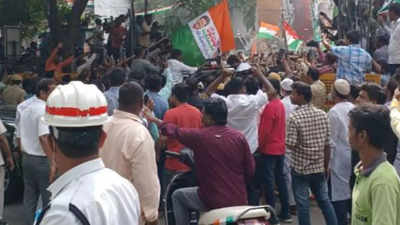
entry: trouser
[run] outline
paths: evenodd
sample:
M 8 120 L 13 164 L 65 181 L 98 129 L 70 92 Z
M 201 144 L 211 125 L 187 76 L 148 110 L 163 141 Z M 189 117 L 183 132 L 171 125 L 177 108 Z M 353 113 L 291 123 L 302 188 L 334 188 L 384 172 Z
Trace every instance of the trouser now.
M 0 166 L 0 220 L 3 219 L 4 203 L 4 198 L 5 186 L 4 188 L 5 180 L 5 172 L 6 170 L 4 165 L 2 166 Z
M 46 207 L 49 203 L 50 193 L 46 190 L 49 185 L 49 170 L 50 172 L 49 163 L 47 157 L 36 156 L 30 155 L 24 153 L 23 156 L 22 166 L 24 173 L 23 172 L 24 186 L 24 200 L 23 202 L 24 206 L 25 216 L 27 224 L 33 224 L 39 196 L 41 196 L 42 202 L 42 207 Z
M 348 225 L 349 220 L 348 219 L 348 213 L 350 212 L 350 208 L 351 204 L 350 200 L 344 200 L 342 201 L 338 201 L 332 202 L 332 204 L 334 208 L 338 223 L 338 225 Z
M 315 196 L 318 204 L 324 216 L 327 225 L 337 225 L 337 220 L 335 212 L 332 204 L 329 199 L 327 183 L 325 177 L 323 173 L 312 174 L 306 175 L 299 174 L 292 170 L 292 183 L 296 202 L 297 208 L 298 221 L 299 225 L 311 225 L 310 216 L 310 211 L 309 188 Z
M 259 204 L 261 193 L 261 188 L 263 185 L 263 178 L 264 168 L 263 164 L 262 155 L 258 153 L 253 153 L 256 165 L 255 175 L 249 184 L 247 184 L 247 188 L 248 198 L 249 205 L 258 206 Z
M 391 74 L 393 76 L 398 68 L 400 68 L 400 64 L 388 64 L 388 70 L 387 72 Z
M 287 155 L 285 157 L 284 172 L 284 176 L 288 192 L 288 198 L 290 207 L 291 206 L 295 206 L 295 200 L 293 191 L 292 186 L 292 181 L 290 165 L 290 161 Z
M 275 196 L 274 192 L 275 182 L 278 189 L 280 201 L 281 201 L 281 208 L 280 217 L 285 219 L 290 217 L 289 213 L 289 209 L 288 192 L 285 180 L 283 173 L 284 165 L 284 155 L 278 155 L 280 156 L 272 155 L 263 155 L 264 167 L 264 181 L 266 185 L 266 200 L 267 204 L 275 208 Z
M 173 207 L 176 225 L 185 225 L 189 224 L 190 216 L 190 212 L 191 210 L 196 211 L 203 212 L 207 210 L 206 206 L 204 204 L 200 199 L 198 193 L 198 187 L 192 187 L 188 188 L 185 188 L 179 189 L 174 192 L 172 196 Z

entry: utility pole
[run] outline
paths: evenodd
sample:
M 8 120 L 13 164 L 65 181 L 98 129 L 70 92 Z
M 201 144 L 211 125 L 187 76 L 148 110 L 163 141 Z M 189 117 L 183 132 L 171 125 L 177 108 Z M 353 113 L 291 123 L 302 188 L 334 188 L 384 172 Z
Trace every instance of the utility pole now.
M 135 8 L 134 3 L 135 5 L 135 0 L 131 0 L 131 9 L 129 14 L 130 16 L 130 50 L 130 56 L 134 55 L 134 51 L 136 44 L 136 34 L 135 27 L 136 21 L 135 12 Z
M 284 16 L 285 10 L 284 6 L 285 6 L 284 0 L 282 0 L 281 5 L 281 18 L 280 27 L 283 33 L 284 45 L 286 51 L 288 51 L 288 45 L 287 41 L 286 30 L 284 28 L 285 17 Z
M 148 11 L 148 0 L 145 0 L 144 3 L 144 15 L 147 15 Z

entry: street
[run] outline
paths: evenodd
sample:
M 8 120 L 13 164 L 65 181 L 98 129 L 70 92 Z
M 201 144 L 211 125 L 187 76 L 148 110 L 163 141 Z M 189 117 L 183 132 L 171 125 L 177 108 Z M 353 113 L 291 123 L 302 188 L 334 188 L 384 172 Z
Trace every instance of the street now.
M 23 213 L 23 209 L 22 204 L 16 204 L 12 205 L 8 205 L 5 207 L 4 216 L 5 219 L 8 223 L 8 225 L 24 225 L 22 217 Z M 317 207 L 315 202 L 314 201 L 311 205 L 311 216 L 312 224 L 317 225 L 319 225 L 324 224 L 324 220 L 322 215 L 321 212 L 318 207 Z M 293 217 L 294 222 L 290 224 L 296 225 L 298 224 L 297 222 L 297 218 Z M 162 225 L 165 224 L 161 222 L 158 224 Z M 285 223 L 280 223 L 283 224 Z

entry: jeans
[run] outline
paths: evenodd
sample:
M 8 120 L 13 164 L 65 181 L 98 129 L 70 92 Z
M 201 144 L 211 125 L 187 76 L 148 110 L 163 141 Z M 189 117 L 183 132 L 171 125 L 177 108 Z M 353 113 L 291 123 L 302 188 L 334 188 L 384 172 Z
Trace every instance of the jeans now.
M 292 185 L 292 181 L 290 165 L 290 161 L 288 157 L 288 154 L 286 154 L 285 157 L 284 175 L 284 176 L 288 192 L 288 198 L 290 207 L 291 206 L 295 206 L 296 203 L 295 202 L 293 190 Z
M 247 188 L 248 198 L 249 205 L 256 206 L 258 206 L 260 201 L 261 189 L 263 185 L 264 168 L 263 163 L 262 155 L 258 153 L 254 153 L 256 154 L 253 154 L 255 160 L 256 166 L 255 174 L 253 178 L 250 183 L 247 184 Z
M 266 185 L 266 200 L 267 204 L 275 208 L 275 195 L 274 193 L 275 181 L 278 188 L 279 196 L 281 203 L 281 210 L 280 217 L 285 219 L 290 218 L 289 211 L 289 207 L 288 192 L 283 171 L 284 171 L 284 167 L 285 159 L 284 155 L 263 155 L 264 167 L 264 181 Z
M 23 154 L 23 159 L 22 163 L 24 184 L 24 199 L 23 203 L 26 216 L 25 216 L 27 224 L 33 224 L 39 196 L 41 196 L 42 200 L 42 204 L 43 208 L 47 206 L 49 202 L 50 194 L 47 190 L 47 188 L 49 185 L 49 170 L 50 172 L 49 163 L 47 157 L 34 156 L 26 154 Z
M 338 201 L 332 202 L 337 218 L 338 222 L 338 225 L 348 225 L 349 221 L 348 219 L 348 215 L 350 211 L 351 204 L 351 200 L 344 200 L 342 201 Z
M 201 212 L 205 212 L 207 209 L 203 202 L 200 199 L 198 193 L 198 187 L 192 187 L 188 188 L 184 188 L 176 190 L 172 195 L 173 211 L 174 211 L 175 221 L 176 221 L 175 225 L 188 225 L 190 221 L 190 210 L 198 211 Z
M 327 183 L 325 177 L 323 173 L 304 175 L 299 174 L 292 170 L 292 182 L 297 208 L 298 221 L 299 225 L 311 225 L 310 218 L 310 209 L 309 190 L 310 188 L 316 198 L 318 204 L 324 216 L 327 225 L 336 225 L 338 224 L 335 212 L 332 204 L 329 199 Z

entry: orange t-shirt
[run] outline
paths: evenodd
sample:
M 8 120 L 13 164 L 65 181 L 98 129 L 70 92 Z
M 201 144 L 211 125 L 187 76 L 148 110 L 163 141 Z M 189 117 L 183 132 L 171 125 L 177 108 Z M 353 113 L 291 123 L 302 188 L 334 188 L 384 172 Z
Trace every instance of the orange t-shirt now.
M 165 113 L 164 118 L 164 122 L 176 124 L 180 128 L 202 128 L 202 113 L 195 107 L 186 103 L 174 108 L 169 110 Z M 167 158 L 165 163 L 165 167 L 169 170 L 176 171 L 187 171 L 191 169 L 181 162 L 177 159 Z M 167 138 L 167 147 L 168 151 L 179 152 L 185 147 L 175 139 Z

